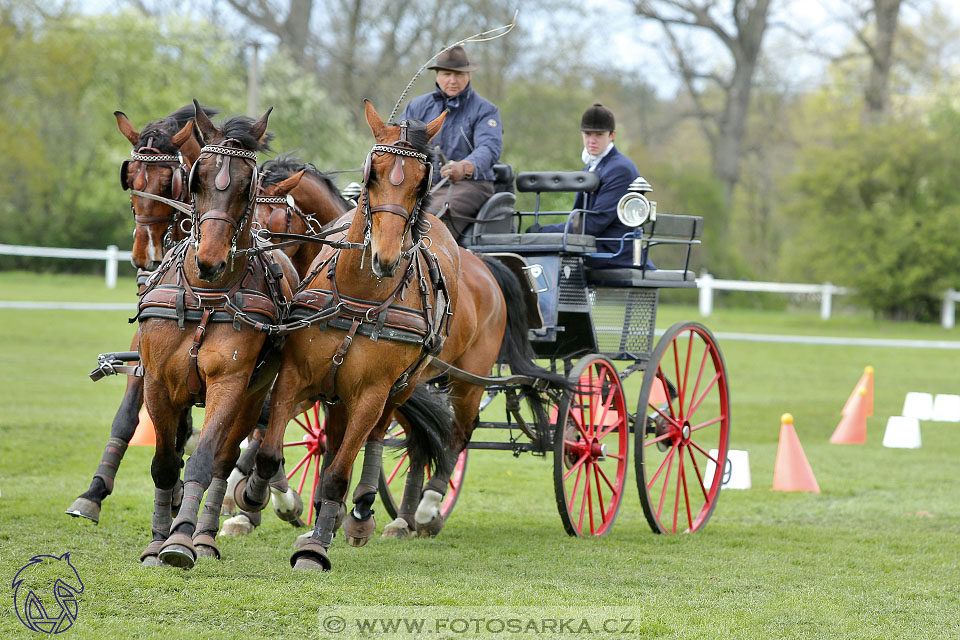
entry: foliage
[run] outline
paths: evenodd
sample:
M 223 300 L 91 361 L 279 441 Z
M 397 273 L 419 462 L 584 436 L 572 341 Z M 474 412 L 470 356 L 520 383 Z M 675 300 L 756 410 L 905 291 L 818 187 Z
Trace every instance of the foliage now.
M 960 255 L 960 230 L 955 223 L 960 209 L 960 188 L 955 179 L 960 166 L 960 150 L 944 141 L 954 139 L 960 131 L 960 113 L 948 106 L 939 106 L 928 120 L 895 121 L 880 127 L 839 131 L 834 141 L 807 149 L 804 166 L 791 180 L 797 198 L 789 207 L 789 214 L 797 221 L 796 232 L 789 244 L 795 273 L 818 279 L 832 278 L 857 289 L 859 299 L 878 313 L 890 318 L 931 320 L 936 317 L 944 289 L 957 284 L 953 278 Z

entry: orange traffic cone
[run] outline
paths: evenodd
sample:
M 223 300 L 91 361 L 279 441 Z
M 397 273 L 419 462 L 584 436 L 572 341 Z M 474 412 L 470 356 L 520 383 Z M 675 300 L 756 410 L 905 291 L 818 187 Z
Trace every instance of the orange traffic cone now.
M 156 435 L 154 425 L 145 406 L 139 412 L 139 422 L 135 432 L 129 443 L 129 446 L 156 446 Z
M 859 386 L 852 396 L 853 402 L 846 407 L 842 418 L 829 442 L 836 444 L 864 444 L 866 440 L 866 433 L 867 429 L 866 418 L 868 414 L 868 393 L 865 386 Z
M 866 366 L 864 372 L 844 406 L 840 414 L 846 416 L 857 399 L 856 397 L 860 389 L 865 389 L 866 397 L 865 402 L 866 410 L 865 417 L 873 416 L 874 392 L 874 368 L 871 366 Z
M 820 489 L 806 457 L 793 425 L 793 418 L 791 414 L 787 413 L 782 415 L 781 422 L 781 428 L 773 482 L 773 490 L 784 491 L 803 491 L 820 493 Z
M 666 404 L 668 401 L 668 397 L 664 383 L 659 377 L 654 379 L 649 395 L 648 404 L 655 406 L 660 406 Z

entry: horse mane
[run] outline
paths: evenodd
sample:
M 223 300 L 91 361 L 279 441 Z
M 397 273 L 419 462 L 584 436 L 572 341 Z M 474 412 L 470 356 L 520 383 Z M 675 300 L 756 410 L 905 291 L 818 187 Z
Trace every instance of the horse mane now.
M 176 155 L 179 150 L 172 142 L 172 137 L 195 116 L 195 107 L 191 104 L 182 107 L 166 117 L 149 122 L 142 129 L 136 150 L 140 150 L 147 146 L 147 142 L 152 138 L 151 146 L 163 153 Z M 208 117 L 218 114 L 218 109 L 207 107 L 201 107 Z
M 269 143 L 274 137 L 272 133 L 268 132 L 261 138 L 259 139 L 250 134 L 250 130 L 256 122 L 254 119 L 246 116 L 233 116 L 224 121 L 220 128 L 225 139 L 234 139 L 238 141 L 244 149 L 254 151 L 270 151 Z
M 316 168 L 313 164 L 304 162 L 295 156 L 291 152 L 281 154 L 276 158 L 263 163 L 260 168 L 264 178 L 262 183 L 264 187 L 277 184 L 301 170 L 323 183 L 346 207 L 349 203 L 340 195 L 340 192 L 332 178 L 327 174 Z

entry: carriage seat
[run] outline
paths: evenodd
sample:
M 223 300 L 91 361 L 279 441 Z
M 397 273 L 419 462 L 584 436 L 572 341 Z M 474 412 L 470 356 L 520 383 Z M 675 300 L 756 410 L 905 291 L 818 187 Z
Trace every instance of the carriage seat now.
M 590 269 L 586 275 L 588 282 L 597 286 L 620 287 L 694 288 L 697 286 L 695 273 L 690 268 L 690 257 L 693 246 L 699 245 L 703 227 L 703 218 L 699 216 L 658 214 L 656 219 L 647 222 L 642 226 L 643 236 L 635 250 L 635 256 L 644 250 L 651 259 L 660 266 L 662 257 L 664 266 L 672 259 L 674 264 L 683 267 L 678 269 L 670 268 L 660 268 L 653 270 L 643 269 L 639 264 L 634 268 Z M 672 251 L 663 249 L 671 246 L 677 248 Z
M 494 181 L 494 189 L 495 193 L 507 192 L 514 193 L 514 171 L 511 165 L 503 163 L 496 163 L 493 165 Z
M 467 227 L 460 239 L 460 244 L 465 247 L 471 247 L 478 243 L 484 236 L 491 234 L 512 234 L 514 230 L 513 215 L 515 211 L 516 195 L 509 191 L 502 191 L 495 194 L 484 203 L 476 217 L 476 221 Z

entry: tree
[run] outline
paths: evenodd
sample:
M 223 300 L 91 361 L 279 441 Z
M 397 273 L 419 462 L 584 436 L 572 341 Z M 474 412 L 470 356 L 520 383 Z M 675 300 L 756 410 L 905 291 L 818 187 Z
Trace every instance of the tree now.
M 710 145 L 713 173 L 725 186 L 727 207 L 731 205 L 735 188 L 740 178 L 740 163 L 745 136 L 754 78 L 761 52 L 772 0 L 736 0 L 724 10 L 719 2 L 707 0 L 634 0 L 637 14 L 656 21 L 661 25 L 667 38 L 668 55 L 693 103 L 693 113 Z M 708 35 L 727 53 L 731 67 L 725 74 L 713 55 L 697 60 L 698 53 L 683 36 L 691 34 Z M 719 222 L 721 239 L 728 236 L 727 220 Z M 711 90 L 719 92 L 719 104 L 712 104 Z

